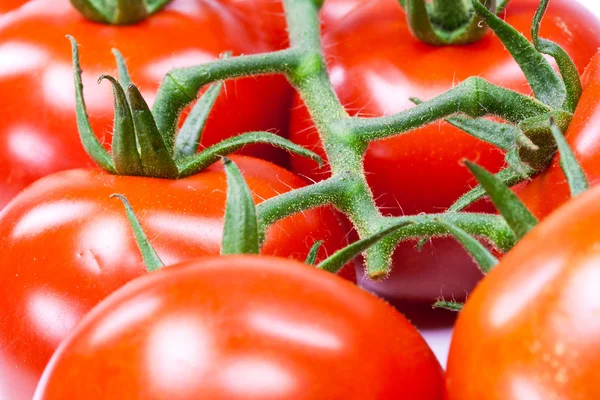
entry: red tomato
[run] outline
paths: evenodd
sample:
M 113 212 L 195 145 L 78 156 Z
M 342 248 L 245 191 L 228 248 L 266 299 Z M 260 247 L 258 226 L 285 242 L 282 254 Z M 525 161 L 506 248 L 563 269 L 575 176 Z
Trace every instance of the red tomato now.
M 34 398 L 41 400 L 81 398 L 108 399 L 118 398 L 145 399 L 261 399 L 308 399 L 390 399 L 433 400 L 442 398 L 443 386 L 442 370 L 428 346 L 410 323 L 385 302 L 332 275 L 294 261 L 267 257 L 237 256 L 194 260 L 150 275 L 132 282 L 93 310 L 59 349 L 45 372 Z
M 459 316 L 451 345 L 447 374 L 447 400 L 578 399 L 600 399 L 600 384 L 597 379 L 600 366 L 600 299 L 598 288 L 600 269 L 598 240 L 600 236 L 600 187 L 596 187 L 566 204 L 528 234 L 475 289 Z
M 3 0 L 0 4 L 0 14 L 5 13 L 9 11 L 12 11 L 18 8 L 22 5 L 26 3 L 28 0 Z
M 430 99 L 470 76 L 477 75 L 508 88 L 528 93 L 530 89 L 521 71 L 499 40 L 491 33 L 476 43 L 464 46 L 432 47 L 412 37 L 407 26 L 405 15 L 396 0 L 381 0 L 358 7 L 325 35 L 325 45 L 331 78 L 338 96 L 350 113 L 368 117 L 395 113 L 411 107 L 410 96 Z M 498 171 L 504 162 L 503 154 L 498 150 L 442 122 L 428 126 L 408 134 L 371 144 L 366 156 L 367 178 L 378 204 L 384 213 L 396 215 L 443 211 L 476 183 L 460 161 L 464 158 L 474 160 L 488 169 Z M 453 239 L 436 239 L 420 252 L 414 251 L 415 242 L 402 243 L 396 251 L 393 262 L 394 270 L 389 279 L 377 284 L 365 280 L 365 286 L 387 297 L 429 301 L 441 294 L 462 298 L 481 276 L 470 258 Z M 600 22 L 582 6 L 570 0 L 557 0 L 551 2 L 541 30 L 541 35 L 562 45 L 573 58 L 579 69 L 583 70 L 600 45 Z M 297 99 L 292 116 L 290 137 L 293 141 L 322 154 L 319 138 L 305 109 Z M 512 0 L 506 12 L 507 22 L 528 35 L 533 15 L 540 1 Z M 319 180 L 328 175 L 328 170 L 317 170 L 314 163 L 292 158 L 294 172 Z M 493 212 L 492 204 L 482 204 L 475 210 Z
M 600 119 L 600 52 L 592 60 L 583 77 L 584 91 L 571 123 L 566 133 L 566 137 L 568 142 L 585 172 L 591 184 L 597 184 L 600 180 L 600 131 L 598 127 Z M 560 156 L 558 154 L 550 168 L 540 174 L 521 188 L 517 188 L 521 198 L 537 217 L 544 218 L 562 204 L 570 199 L 570 191 L 559 161 Z
M 2 267 L 0 283 L 0 308 L 2 312 L 0 327 L 0 399 L 29 399 L 46 364 L 61 341 L 90 309 L 112 292 L 130 280 L 146 273 L 122 204 L 109 196 L 114 193 L 124 194 L 130 201 L 154 247 L 167 265 L 204 255 L 219 254 L 226 193 L 226 177 L 219 164 L 201 173 L 182 180 L 168 180 L 110 175 L 100 170 L 83 169 L 60 172 L 41 179 L 19 194 L 0 214 L 0 263 Z M 315 241 L 325 239 L 325 247 L 320 254 L 321 258 L 345 245 L 345 233 L 332 210 L 324 208 L 293 216 L 273 226 L 268 233 L 262 253 L 304 260 Z M 257 202 L 304 185 L 302 180 L 288 171 L 258 159 L 234 157 L 248 182 Z
M 30 5 L 6 16 L 0 25 L 0 94 L 0 140 L 0 208 L 28 184 L 52 172 L 93 165 L 82 148 L 77 131 L 70 45 L 64 36 L 71 33 L 80 43 L 88 110 L 97 133 L 106 143 L 110 141 L 113 113 L 112 91 L 109 84 L 96 85 L 96 80 L 101 73 L 116 73 L 116 66 L 110 48 L 117 47 L 126 57 L 133 79 L 139 86 L 148 101 L 152 102 L 157 88 L 165 73 L 174 67 L 193 65 L 211 61 L 225 51 L 231 51 L 235 54 L 260 52 L 269 50 L 257 37 L 256 33 L 246 28 L 234 15 L 234 10 L 214 1 L 194 2 L 175 0 L 167 8 L 139 24 L 127 27 L 115 27 L 87 21 L 65 0 L 33 0 Z M 239 133 L 256 130 L 286 130 L 291 89 L 283 76 L 237 79 L 226 85 L 211 115 L 203 135 L 202 145 L 207 146 Z M 279 153 L 270 146 L 255 148 L 250 153 L 277 161 Z

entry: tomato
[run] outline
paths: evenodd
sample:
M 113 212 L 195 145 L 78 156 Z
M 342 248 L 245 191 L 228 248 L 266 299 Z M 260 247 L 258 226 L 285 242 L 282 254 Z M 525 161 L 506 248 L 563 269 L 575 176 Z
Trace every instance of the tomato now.
M 198 259 L 154 273 L 130 283 L 93 310 L 59 349 L 44 374 L 34 398 L 48 400 L 86 397 L 98 399 L 126 398 L 137 399 L 293 399 L 297 400 L 310 399 L 441 399 L 443 390 L 442 370 L 428 346 L 410 323 L 385 302 L 332 275 L 294 261 L 259 256 L 238 256 Z
M 12 11 L 18 8 L 22 5 L 26 3 L 28 0 L 3 0 L 0 4 L 0 15 L 9 11 Z
M 86 313 L 101 300 L 128 281 L 146 273 L 122 204 L 109 196 L 119 192 L 128 198 L 158 254 L 167 265 L 203 255 L 219 254 L 226 193 L 226 177 L 220 165 L 215 165 L 204 172 L 182 180 L 169 180 L 111 175 L 96 169 L 80 169 L 60 172 L 41 179 L 19 194 L 0 214 L 0 287 L 2 316 L 0 326 L 0 398 L 29 398 L 45 365 L 60 342 Z M 315 241 L 324 240 L 325 246 L 320 255 L 321 259 L 345 245 L 345 233 L 331 209 L 322 208 L 285 219 L 269 230 L 262 252 L 267 254 L 304 260 Z M 259 159 L 233 157 L 242 171 L 257 202 L 304 185 L 304 181 L 286 170 Z
M 568 142 L 585 172 L 591 184 L 597 184 L 600 180 L 600 132 L 597 125 L 600 120 L 600 53 L 593 58 L 583 77 L 584 91 L 570 125 L 565 134 Z M 548 169 L 540 174 L 534 179 L 517 189 L 519 195 L 531 211 L 540 219 L 545 217 L 570 198 L 570 191 L 559 162 L 560 155 L 557 154 L 553 163 Z
M 531 92 L 522 72 L 502 44 L 491 32 L 481 40 L 471 45 L 435 47 L 422 43 L 410 35 L 404 13 L 396 0 L 382 0 L 358 7 L 327 33 L 324 39 L 330 74 L 337 94 L 350 113 L 368 117 L 394 113 L 412 107 L 409 97 L 431 98 L 470 76 L 480 76 L 497 84 L 525 93 Z M 368 182 L 383 213 L 396 215 L 443 211 L 476 183 L 460 160 L 465 158 L 475 161 L 490 170 L 497 171 L 504 165 L 504 155 L 498 150 L 442 122 L 431 125 L 408 134 L 371 144 L 366 155 L 365 165 Z M 377 284 L 364 279 L 366 287 L 387 297 L 429 301 L 442 294 L 448 297 L 462 298 L 481 276 L 471 259 L 453 239 L 435 239 L 419 253 L 414 249 L 416 242 L 402 243 L 393 257 L 393 271 L 389 279 Z M 600 45 L 600 22 L 582 6 L 567 0 L 552 0 L 541 30 L 541 35 L 562 45 L 573 58 L 581 72 Z M 297 98 L 292 116 L 290 138 L 297 143 L 322 154 L 319 137 L 303 104 Z M 506 20 L 517 29 L 528 34 L 533 15 L 540 1 L 526 0 L 512 0 L 506 12 Z M 315 166 L 298 158 L 292 158 L 293 171 L 316 180 L 322 179 L 330 173 L 325 169 L 317 170 Z M 472 210 L 494 212 L 490 203 L 480 205 Z
M 596 187 L 558 209 L 525 237 L 475 289 L 459 316 L 451 345 L 447 373 L 447 400 L 476 399 L 482 400 L 537 399 L 595 399 L 600 397 L 600 384 L 597 378 L 600 365 L 600 300 L 597 287 L 600 277 L 598 238 L 600 238 L 600 187 Z
M 194 65 L 211 61 L 227 50 L 234 54 L 263 52 L 270 49 L 257 36 L 236 18 L 232 9 L 213 1 L 192 2 L 175 0 L 164 10 L 135 26 L 115 27 L 87 21 L 65 0 L 33 0 L 31 4 L 5 16 L 0 25 L 0 57 L 3 61 L 0 70 L 0 153 L 0 208 L 29 183 L 52 172 L 93 165 L 81 146 L 76 125 L 74 88 L 70 45 L 64 34 L 71 34 L 80 42 L 84 83 L 88 108 L 95 131 L 106 143 L 110 143 L 113 113 L 112 91 L 108 82 L 98 86 L 95 81 L 102 73 L 116 73 L 116 65 L 110 49 L 116 46 L 126 57 L 133 79 L 150 103 L 164 75 L 174 67 Z M 207 146 L 239 133 L 258 130 L 276 130 L 285 134 L 292 92 L 283 76 L 271 76 L 230 81 L 224 88 L 204 131 L 202 145 Z M 277 161 L 285 155 L 267 145 L 248 151 L 254 155 Z

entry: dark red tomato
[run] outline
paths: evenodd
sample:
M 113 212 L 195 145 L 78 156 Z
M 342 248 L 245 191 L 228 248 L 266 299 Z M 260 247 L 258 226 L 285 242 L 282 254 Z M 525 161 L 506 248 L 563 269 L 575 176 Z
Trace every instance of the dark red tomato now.
M 93 310 L 59 349 L 45 372 L 34 398 L 41 400 L 87 398 L 251 400 L 382 399 L 438 400 L 443 396 L 443 380 L 441 367 L 420 335 L 404 317 L 383 301 L 332 275 L 294 261 L 269 257 L 237 256 L 199 259 L 175 266 L 131 282 Z
M 130 201 L 154 247 L 167 265 L 204 255 L 218 255 L 220 246 L 226 193 L 226 177 L 219 164 L 201 173 L 182 180 L 168 180 L 110 175 L 100 170 L 82 169 L 59 172 L 41 179 L 20 193 L 0 214 L 0 294 L 0 399 L 29 399 L 46 364 L 61 341 L 90 309 L 112 292 L 130 280 L 146 273 L 121 201 L 109 198 L 112 193 L 123 193 Z M 346 244 L 345 233 L 332 210 L 318 209 L 285 219 L 269 230 L 263 250 L 265 254 L 304 260 L 315 241 L 324 239 L 326 244 L 320 255 L 321 259 Z M 259 159 L 234 157 L 245 177 L 257 202 L 304 185 L 302 180 L 288 171 Z
M 530 89 L 521 71 L 499 40 L 491 33 L 478 42 L 467 46 L 432 47 L 412 37 L 407 26 L 405 15 L 396 0 L 381 0 L 357 8 L 327 33 L 325 40 L 331 78 L 340 99 L 350 113 L 368 117 L 395 113 L 411 107 L 410 96 L 428 99 L 448 89 L 458 82 L 475 75 L 527 94 Z M 503 154 L 496 149 L 444 123 L 436 123 L 406 135 L 371 144 L 366 156 L 367 179 L 383 212 L 396 215 L 443 211 L 476 183 L 461 163 L 462 158 L 473 160 L 495 172 L 503 165 Z M 462 298 L 481 276 L 462 248 L 453 239 L 436 239 L 420 252 L 414 251 L 415 242 L 400 244 L 394 256 L 394 271 L 387 281 L 376 284 L 364 280 L 366 287 L 390 298 L 404 298 L 430 301 L 441 294 Z M 542 35 L 564 46 L 582 72 L 600 45 L 600 22 L 582 6 L 570 0 L 552 1 L 542 27 Z M 322 153 L 318 135 L 305 108 L 297 101 L 292 117 L 290 134 L 293 141 Z M 506 12 L 506 21 L 528 35 L 532 18 L 539 1 L 512 0 Z M 318 180 L 329 174 L 327 170 L 317 170 L 314 164 L 295 158 L 291 162 L 294 171 Z M 473 210 L 493 212 L 491 204 L 483 204 Z
M 591 184 L 597 184 L 600 180 L 600 129 L 598 129 L 600 121 L 600 54 L 596 54 L 583 76 L 584 91 L 572 121 L 566 134 L 567 141 L 573 150 L 576 157 L 582 166 Z M 559 162 L 559 155 L 557 155 L 551 167 L 518 190 L 521 198 L 537 217 L 544 218 L 554 210 L 570 198 L 569 188 Z
M 600 298 L 598 288 L 600 277 L 599 249 L 600 227 L 600 186 L 567 203 L 527 235 L 475 289 L 459 316 L 451 345 L 447 373 L 447 400 L 588 399 L 600 399 L 600 383 L 597 378 L 600 367 Z
M 113 109 L 111 85 L 95 83 L 101 73 L 117 73 L 111 49 L 117 46 L 125 56 L 134 81 L 139 85 L 147 100 L 152 103 L 157 88 L 166 72 L 174 67 L 194 65 L 211 61 L 225 51 L 231 51 L 235 54 L 267 51 L 268 47 L 260 42 L 256 33 L 246 28 L 235 16 L 231 8 L 214 1 L 190 1 L 175 0 L 164 10 L 135 26 L 115 27 L 87 21 L 65 0 L 32 0 L 30 4 L 6 16 L 0 25 L 0 94 L 0 171 L 0 208 L 31 182 L 52 172 L 91 165 L 91 161 L 83 150 L 77 133 L 70 48 L 64 34 L 72 34 L 80 43 L 87 103 L 93 126 L 106 143 L 110 143 Z M 286 130 L 292 90 L 282 76 L 241 79 L 227 83 L 205 129 L 202 145 L 207 146 L 239 133 L 256 130 Z M 249 152 L 255 155 L 276 161 L 280 153 L 265 145 Z

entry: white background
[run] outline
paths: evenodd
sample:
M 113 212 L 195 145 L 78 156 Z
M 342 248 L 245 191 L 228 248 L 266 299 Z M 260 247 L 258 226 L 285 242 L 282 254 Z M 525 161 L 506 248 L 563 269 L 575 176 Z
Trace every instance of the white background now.
M 600 16 L 600 1 L 598 0 L 576 0 L 583 4 L 587 6 L 591 11 Z
M 451 337 L 451 330 L 447 329 L 439 329 L 435 330 L 429 330 L 423 331 L 423 335 L 433 350 L 442 365 L 445 366 Z M 600 0 L 575 0 L 584 5 L 592 12 L 600 17 Z M 551 4 L 553 0 L 550 1 Z

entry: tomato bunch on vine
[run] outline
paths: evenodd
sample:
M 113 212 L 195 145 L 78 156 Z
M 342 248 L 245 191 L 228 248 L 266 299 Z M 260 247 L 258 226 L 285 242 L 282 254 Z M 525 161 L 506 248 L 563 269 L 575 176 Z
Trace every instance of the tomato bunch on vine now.
M 12 399 L 116 398 L 299 399 L 409 399 L 594 398 L 600 393 L 593 378 L 598 365 L 595 281 L 600 275 L 594 260 L 598 240 L 596 196 L 598 135 L 594 129 L 598 105 L 600 22 L 568 0 L 378 0 L 366 3 L 354 0 L 203 0 L 62 1 L 33 0 L 8 5 L 0 19 L 0 55 L 8 56 L 9 67 L 0 67 L 0 151 L 5 155 L 0 162 L 0 261 L 1 269 L 0 396 Z M 416 329 L 400 312 L 378 297 L 459 311 L 446 373 Z

